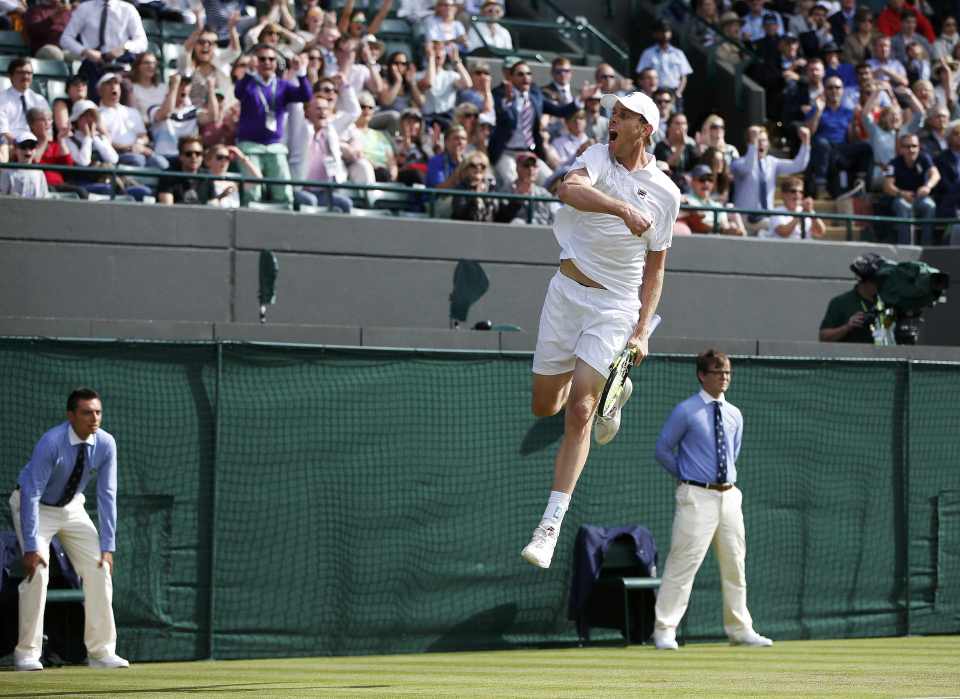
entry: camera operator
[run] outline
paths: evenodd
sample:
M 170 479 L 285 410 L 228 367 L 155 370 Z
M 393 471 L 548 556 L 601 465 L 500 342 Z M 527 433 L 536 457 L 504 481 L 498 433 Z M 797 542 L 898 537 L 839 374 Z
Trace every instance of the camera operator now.
M 878 269 L 877 262 L 880 258 L 872 253 L 856 258 L 850 268 L 859 279 L 854 288 L 831 299 L 820 326 L 819 339 L 824 342 L 837 342 L 874 343 L 874 338 L 870 326 L 877 300 L 878 288 L 875 278 Z

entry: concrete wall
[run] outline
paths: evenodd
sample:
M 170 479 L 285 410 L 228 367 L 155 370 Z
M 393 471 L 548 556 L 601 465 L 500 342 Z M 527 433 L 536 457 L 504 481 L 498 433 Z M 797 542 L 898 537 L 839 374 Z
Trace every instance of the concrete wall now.
M 269 308 L 269 322 L 289 329 L 286 340 L 316 342 L 317 332 L 291 330 L 302 326 L 326 326 L 320 333 L 329 344 L 352 344 L 366 333 L 365 345 L 382 329 L 406 329 L 412 339 L 401 344 L 428 346 L 435 330 L 446 330 L 453 273 L 458 259 L 480 260 L 490 279 L 490 290 L 470 311 L 468 324 L 483 319 L 518 325 L 534 336 L 545 287 L 555 268 L 559 249 L 549 228 L 526 226 L 482 225 L 459 222 L 214 210 L 190 207 L 162 208 L 120 203 L 40 202 L 9 199 L 0 202 L 0 334 L 117 336 L 121 328 L 126 336 L 258 338 L 258 255 L 261 248 L 275 251 L 280 265 L 276 305 Z M 895 259 L 918 258 L 922 249 L 840 243 L 744 240 L 699 236 L 676 239 L 670 254 L 661 311 L 665 322 L 657 334 L 664 338 L 724 338 L 757 341 L 813 342 L 827 301 L 853 284 L 848 267 L 853 258 L 868 248 Z M 943 344 L 960 345 L 959 307 L 949 304 L 929 311 L 929 334 Z M 512 337 L 504 347 L 499 340 L 478 340 L 480 349 L 526 349 L 528 341 Z M 959 251 L 929 251 L 931 261 L 957 266 Z M 398 338 L 395 330 L 382 336 L 388 345 Z

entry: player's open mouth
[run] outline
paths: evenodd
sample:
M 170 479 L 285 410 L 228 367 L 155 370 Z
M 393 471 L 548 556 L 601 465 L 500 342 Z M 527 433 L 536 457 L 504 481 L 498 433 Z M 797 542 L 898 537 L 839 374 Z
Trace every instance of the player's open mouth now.
M 617 136 L 617 131 L 611 130 L 609 131 L 609 135 L 608 137 L 611 142 L 616 140 Z

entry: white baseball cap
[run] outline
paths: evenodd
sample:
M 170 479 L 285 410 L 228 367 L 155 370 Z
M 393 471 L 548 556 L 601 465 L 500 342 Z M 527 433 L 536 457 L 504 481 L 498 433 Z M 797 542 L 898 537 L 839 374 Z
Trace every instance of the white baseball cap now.
M 92 100 L 79 100 L 73 104 L 70 116 L 70 121 L 75 122 L 85 113 L 90 110 L 97 111 L 98 107 Z
M 653 131 L 657 131 L 659 127 L 660 116 L 658 108 L 652 99 L 642 92 L 636 91 L 623 96 L 612 93 L 604 94 L 601 98 L 601 106 L 610 111 L 617 102 L 632 112 L 639 114 L 653 127 Z

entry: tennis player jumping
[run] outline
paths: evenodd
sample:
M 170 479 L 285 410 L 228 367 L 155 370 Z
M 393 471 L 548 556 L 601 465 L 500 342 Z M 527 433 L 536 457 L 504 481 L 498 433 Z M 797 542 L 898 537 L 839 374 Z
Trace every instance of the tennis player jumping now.
M 609 145 L 593 144 L 576 160 L 561 184 L 558 195 L 564 205 L 555 218 L 554 233 L 561 247 L 559 269 L 550 282 L 542 310 L 533 365 L 532 410 L 537 417 L 553 416 L 566 406 L 564 434 L 556 457 L 552 490 L 543 516 L 521 556 L 534 566 L 549 568 L 562 522 L 589 451 L 592 427 L 598 444 L 606 444 L 616 435 L 620 424 L 620 409 L 611 418 L 592 421 L 612 360 L 628 343 L 636 348 L 636 364 L 648 354 L 649 328 L 660 298 L 666 258 L 679 208 L 680 191 L 660 169 L 646 147 L 659 125 L 659 110 L 653 101 L 640 91 L 621 96 L 606 93 L 600 101 L 610 114 Z M 629 398 L 633 388 L 628 378 L 618 406 Z

